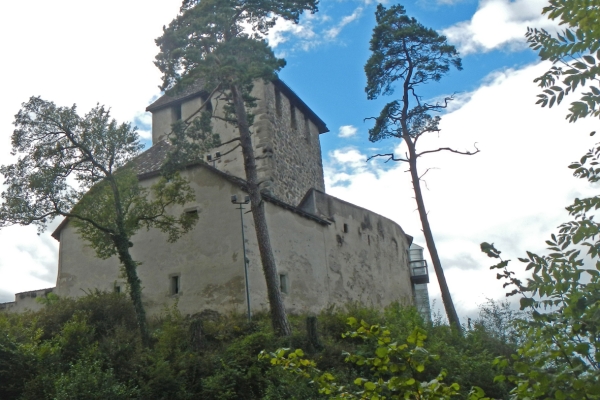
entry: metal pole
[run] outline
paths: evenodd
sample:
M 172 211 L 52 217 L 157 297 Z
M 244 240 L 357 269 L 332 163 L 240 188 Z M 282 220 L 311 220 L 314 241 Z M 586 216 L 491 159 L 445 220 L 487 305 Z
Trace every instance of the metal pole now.
M 244 269 L 245 277 L 246 301 L 247 299 L 247 313 L 248 321 L 251 321 L 251 312 L 250 297 L 249 288 L 248 269 L 246 253 L 245 242 L 244 228 L 243 221 L 243 209 L 242 204 L 239 204 L 241 224 L 243 250 Z

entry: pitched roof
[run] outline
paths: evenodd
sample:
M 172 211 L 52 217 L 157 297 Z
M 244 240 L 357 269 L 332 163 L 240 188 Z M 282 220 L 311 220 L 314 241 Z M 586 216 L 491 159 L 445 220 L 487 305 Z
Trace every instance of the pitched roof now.
M 204 81 L 198 80 L 192 84 L 186 87 L 182 91 L 169 95 L 165 94 L 163 95 L 151 104 L 147 106 L 146 111 L 153 112 L 169 106 L 174 104 L 182 102 L 190 98 L 193 98 L 203 94 L 205 96 L 209 94 L 204 89 Z
M 147 107 L 145 111 L 152 112 L 181 103 L 189 99 L 201 96 L 207 96 L 208 92 L 204 88 L 204 82 L 199 80 L 178 93 L 170 95 L 165 94 Z M 275 87 L 289 99 L 291 103 L 310 119 L 317 126 L 319 133 L 325 133 L 329 131 L 324 121 L 320 119 L 300 97 L 288 86 L 281 79 L 277 78 L 272 81 Z
M 152 146 L 138 156 L 132 161 L 136 166 L 139 180 L 145 180 L 160 175 L 160 169 L 172 145 L 163 140 Z M 323 225 L 329 225 L 330 222 L 318 216 L 282 201 L 273 196 L 266 193 L 262 193 L 263 199 L 268 202 Z M 189 164 L 184 168 L 204 168 L 216 174 L 237 186 L 242 190 L 248 192 L 246 180 L 229 174 L 219 170 L 202 161 L 193 163 Z M 69 223 L 66 217 L 50 235 L 58 241 L 60 241 L 60 231 Z
M 139 177 L 140 176 L 157 171 L 159 171 L 165 160 L 171 146 L 171 145 L 164 140 L 161 140 L 139 155 L 132 161 L 135 165 Z
M 331 222 L 300 208 L 287 203 L 267 193 L 263 192 L 261 194 L 264 200 L 275 205 L 293 212 L 305 218 L 310 219 L 322 225 L 330 225 Z M 220 170 L 210 165 L 203 161 L 199 161 L 187 165 L 185 168 L 204 168 L 237 186 L 243 191 L 248 192 L 247 181 L 243 179 Z M 160 175 L 160 165 L 154 170 L 138 174 L 138 179 L 143 180 Z M 163 141 L 162 142 L 167 146 L 165 151 L 161 149 L 154 152 L 148 155 L 148 159 L 155 160 L 162 153 L 165 157 L 170 145 Z M 140 156 L 151 151 L 153 146 Z

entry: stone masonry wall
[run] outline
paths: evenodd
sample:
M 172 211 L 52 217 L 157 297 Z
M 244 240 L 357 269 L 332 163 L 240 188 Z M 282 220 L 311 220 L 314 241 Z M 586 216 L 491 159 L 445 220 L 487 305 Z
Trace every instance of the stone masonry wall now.
M 256 137 L 255 152 L 259 174 L 264 181 L 262 186 L 278 198 L 292 205 L 298 205 L 303 197 L 310 188 L 315 188 L 324 192 L 324 182 L 319 135 L 317 127 L 282 93 L 277 94 L 277 90 L 273 84 L 269 83 L 263 86 L 264 91 L 259 105 L 255 111 L 255 120 L 254 129 Z

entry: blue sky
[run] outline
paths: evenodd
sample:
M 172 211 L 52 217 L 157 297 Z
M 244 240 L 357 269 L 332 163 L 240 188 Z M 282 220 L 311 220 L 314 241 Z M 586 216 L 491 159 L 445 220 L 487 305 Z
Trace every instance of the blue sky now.
M 288 35 L 289 40 L 276 47 L 277 54 L 285 56 L 288 64 L 280 75 L 326 122 L 332 131 L 340 126 L 350 124 L 358 129 L 360 146 L 368 146 L 368 129 L 372 124 L 364 118 L 378 115 L 384 104 L 392 100 L 393 96 L 385 97 L 372 101 L 367 100 L 364 90 L 366 81 L 363 67 L 370 55 L 369 43 L 375 22 L 374 14 L 376 3 L 357 0 L 323 2 L 319 14 L 302 20 L 301 27 L 309 20 L 316 37 L 305 39 Z M 491 51 L 472 52 L 463 56 L 463 71 L 452 70 L 443 80 L 422 87 L 420 94 L 426 98 L 455 93 L 463 93 L 475 90 L 491 72 L 509 67 L 518 68 L 538 60 L 536 54 L 523 45 L 512 51 L 508 50 L 512 43 L 508 42 Z M 479 3 L 474 0 L 438 2 L 431 0 L 400 3 L 404 5 L 408 15 L 414 17 L 425 26 L 442 31 L 470 19 L 477 12 Z M 325 135 L 322 139 L 322 146 L 325 153 L 339 145 L 337 135 Z M 345 18 L 350 20 L 335 37 L 327 39 L 328 32 L 342 23 Z M 397 3 L 387 2 L 387 6 Z M 309 51 L 302 49 L 311 46 Z
M 488 266 L 492 263 L 479 252 L 480 241 L 495 242 L 508 258 L 515 259 L 527 250 L 543 251 L 545 239 L 568 217 L 564 209 L 574 197 L 590 193 L 594 188 L 572 178 L 566 166 L 596 143 L 586 134 L 595 129 L 596 121 L 581 121 L 574 125 L 565 123 L 566 107 L 549 110 L 534 106 L 538 89 L 532 81 L 549 67 L 527 48 L 524 35 L 527 26 L 557 29 L 540 14 L 545 0 L 422 0 L 402 2 L 410 16 L 446 35 L 462 54 L 464 71 L 453 71 L 439 83 L 424 87 L 421 95 L 428 99 L 456 93 L 456 100 L 442 119 L 442 132 L 423 141 L 423 147 L 451 146 L 470 150 L 475 142 L 482 152 L 471 158 L 442 153 L 421 159 L 421 171 L 427 170 L 425 199 L 449 285 L 462 318 L 474 315 L 486 298 L 503 299 L 503 289 Z M 134 121 L 147 139 L 150 119 L 144 109 L 159 93 L 160 75 L 152 62 L 157 50 L 153 42 L 178 11 L 180 0 L 107 0 L 98 4 L 77 0 L 33 1 L 0 3 L 0 45 L 4 54 L 0 70 L 5 80 L 0 105 L 0 163 L 8 164 L 12 117 L 29 97 L 35 94 L 64 106 L 76 103 L 83 113 L 97 103 L 109 105 L 118 121 Z M 319 14 L 303 17 L 298 26 L 279 22 L 269 38 L 277 54 L 285 57 L 288 63 L 279 76 L 325 121 L 331 132 L 321 136 L 327 192 L 380 213 L 398 222 L 419 244 L 424 245 L 408 176 L 400 163 L 366 162 L 366 157 L 382 150 L 403 153 L 403 145 L 392 140 L 370 144 L 367 135 L 370 124 L 363 119 L 377 115 L 383 105 L 394 97 L 368 101 L 365 95 L 363 66 L 369 55 L 368 47 L 374 20 L 376 2 L 368 0 L 322 0 Z M 38 237 L 32 228 L 11 227 L 0 230 L 3 249 L 0 255 L 0 302 L 13 300 L 13 293 L 54 286 L 57 271 L 58 245 L 50 236 L 53 227 Z M 429 288 L 433 299 L 438 298 L 437 282 L 433 278 Z

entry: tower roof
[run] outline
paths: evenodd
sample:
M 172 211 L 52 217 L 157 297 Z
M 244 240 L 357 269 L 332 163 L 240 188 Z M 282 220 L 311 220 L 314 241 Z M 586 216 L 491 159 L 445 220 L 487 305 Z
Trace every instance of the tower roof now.
M 177 104 L 192 98 L 200 96 L 206 96 L 209 94 L 204 87 L 204 81 L 198 80 L 180 92 L 172 95 L 165 94 L 159 98 L 147 107 L 146 111 L 154 113 L 154 112 Z M 280 79 L 276 78 L 272 82 L 275 87 L 289 99 L 292 104 L 296 107 L 316 125 L 320 134 L 330 132 L 324 121 L 320 119 L 296 93 Z

